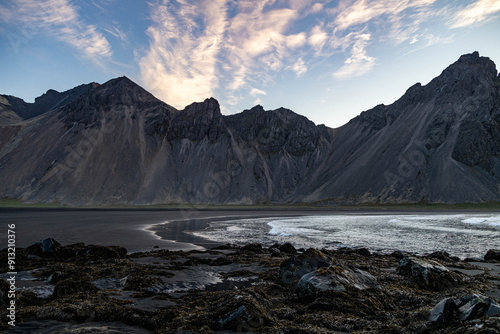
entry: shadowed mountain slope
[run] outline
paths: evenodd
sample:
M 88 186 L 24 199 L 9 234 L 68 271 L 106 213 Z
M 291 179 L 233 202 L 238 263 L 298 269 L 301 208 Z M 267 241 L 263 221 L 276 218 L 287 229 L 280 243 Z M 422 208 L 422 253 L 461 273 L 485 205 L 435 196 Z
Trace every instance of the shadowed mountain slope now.
M 72 205 L 185 203 L 236 204 L 313 202 L 329 204 L 338 203 L 384 202 L 393 203 L 428 201 L 449 203 L 499 201 L 500 155 L 500 82 L 494 62 L 475 53 L 461 57 L 427 85 L 414 84 L 398 101 L 388 106 L 380 105 L 363 113 L 340 128 L 331 129 L 322 125 L 317 126 L 306 118 L 283 108 L 266 112 L 260 105 L 231 116 L 222 116 L 217 100 L 211 98 L 178 110 L 160 101 L 126 77 L 111 80 L 104 84 L 83 85 L 63 93 L 49 91 L 31 104 L 10 96 L 0 96 L 0 196 L 40 202 L 57 201 Z

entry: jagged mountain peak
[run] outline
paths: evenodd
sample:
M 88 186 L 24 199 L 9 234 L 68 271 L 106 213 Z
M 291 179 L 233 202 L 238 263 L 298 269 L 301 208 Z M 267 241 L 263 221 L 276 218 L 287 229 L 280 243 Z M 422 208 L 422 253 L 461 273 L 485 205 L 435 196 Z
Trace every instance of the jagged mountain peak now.
M 466 88 L 461 83 L 468 85 L 477 84 L 481 82 L 490 82 L 496 79 L 498 74 L 495 63 L 489 57 L 481 57 L 477 51 L 470 54 L 463 55 L 455 62 L 449 66 L 437 77 L 428 84 L 429 88 L 445 89 L 448 91 Z M 445 87 L 437 87 L 444 84 L 448 85 Z
M 220 107 L 219 103 L 215 98 L 211 97 L 206 99 L 202 102 L 195 102 L 189 105 L 184 108 L 183 112 L 187 113 L 198 114 L 211 114 L 212 116 L 216 115 L 220 115 Z
M 409 106 L 412 106 L 417 103 L 425 103 L 432 101 L 440 105 L 455 105 L 459 100 L 465 96 L 477 96 L 483 94 L 491 94 L 491 90 L 497 90 L 500 85 L 500 78 L 496 69 L 495 63 L 488 57 L 481 57 L 477 51 L 472 53 L 463 55 L 455 62 L 447 67 L 440 75 L 433 79 L 428 84 L 423 85 L 419 82 L 409 87 L 401 97 L 391 105 L 380 104 L 370 110 L 364 111 L 358 116 L 352 119 L 348 124 L 357 123 L 362 123 L 365 127 L 375 131 L 380 130 L 392 122 L 407 111 Z M 466 110 L 451 108 L 456 112 L 465 112 Z
M 118 98 L 119 100 L 121 96 L 128 97 L 122 102 L 131 102 L 136 99 L 150 99 L 148 100 L 156 99 L 154 96 L 139 85 L 127 77 L 123 76 L 117 78 L 111 79 L 103 84 L 96 88 L 96 93 L 102 96 L 113 96 Z
M 26 106 L 22 99 L 0 96 L 0 185 L 0 196 L 35 201 L 58 201 L 71 204 L 128 203 L 215 203 L 348 203 L 463 202 L 500 201 L 500 80 L 492 61 L 475 52 L 461 57 L 425 86 L 418 83 L 409 88 L 401 98 L 389 105 L 380 105 L 362 113 L 344 126 L 334 129 L 318 125 L 286 108 L 266 110 L 260 104 L 235 115 L 221 116 L 219 103 L 213 98 L 191 104 L 180 112 L 157 99 L 127 77 L 113 79 L 101 85 L 92 84 L 74 100 L 48 114 L 28 122 L 16 118 L 12 110 Z M 45 100 L 67 95 L 50 90 L 34 104 L 39 105 Z

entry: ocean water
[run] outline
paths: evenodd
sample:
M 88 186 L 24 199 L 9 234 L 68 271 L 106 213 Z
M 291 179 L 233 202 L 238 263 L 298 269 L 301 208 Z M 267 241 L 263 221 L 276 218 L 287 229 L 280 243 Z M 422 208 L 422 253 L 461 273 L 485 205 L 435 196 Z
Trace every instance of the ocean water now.
M 365 247 L 374 252 L 389 253 L 398 250 L 422 255 L 441 250 L 462 258 L 482 258 L 490 248 L 500 249 L 500 214 L 446 214 L 398 215 L 372 215 L 346 214 L 347 215 L 257 218 L 234 220 L 213 221 L 203 230 L 188 232 L 200 237 L 217 242 L 225 243 L 246 244 L 254 242 L 269 246 L 275 243 L 291 242 L 296 248 L 322 248 L 333 249 L 343 247 Z

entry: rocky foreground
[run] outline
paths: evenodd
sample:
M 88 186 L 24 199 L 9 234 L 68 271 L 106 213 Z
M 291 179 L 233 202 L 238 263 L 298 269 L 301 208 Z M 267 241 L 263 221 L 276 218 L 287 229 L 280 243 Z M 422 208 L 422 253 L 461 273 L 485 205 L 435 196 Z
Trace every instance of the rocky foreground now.
M 17 249 L 16 303 L 15 328 L 7 324 L 8 289 L 7 274 L 1 274 L 0 315 L 2 320 L 0 329 L 6 333 L 228 333 L 233 332 L 286 333 L 500 333 L 500 306 L 497 301 L 500 285 L 499 267 L 500 251 L 490 250 L 482 263 L 470 259 L 462 261 L 441 251 L 422 257 L 396 252 L 390 255 L 372 254 L 366 249 L 319 250 L 315 249 L 297 250 L 290 244 L 276 245 L 267 249 L 256 243 L 242 247 L 230 244 L 205 251 L 175 252 L 164 250 L 130 254 L 122 247 L 109 247 L 79 244 L 62 246 L 53 239 L 46 239 L 25 249 Z M 0 252 L 0 265 L 7 265 L 7 250 Z M 4 273 L 10 271 L 5 267 L 0 269 Z

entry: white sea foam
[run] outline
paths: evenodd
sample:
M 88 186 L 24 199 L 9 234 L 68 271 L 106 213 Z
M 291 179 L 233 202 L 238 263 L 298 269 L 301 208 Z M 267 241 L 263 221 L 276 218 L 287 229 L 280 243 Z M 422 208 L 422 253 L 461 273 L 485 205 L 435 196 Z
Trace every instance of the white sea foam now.
M 475 225 L 476 224 L 485 224 L 487 225 L 500 227 L 500 216 L 496 215 L 497 216 L 487 216 L 473 217 L 461 220 L 464 222 L 462 223 Z
M 239 244 L 246 244 L 252 242 L 257 242 L 269 246 L 275 243 L 291 242 L 296 248 L 365 247 L 373 251 L 388 252 L 399 250 L 423 254 L 443 249 L 453 255 L 461 257 L 482 257 L 489 248 L 497 248 L 500 243 L 500 216 L 496 215 L 471 214 L 407 215 L 350 215 L 281 217 L 220 221 L 214 222 L 205 230 L 194 232 L 198 236 L 224 243 L 228 241 Z
M 323 233 L 323 231 L 311 228 L 307 228 L 298 226 L 296 222 L 280 221 L 271 221 L 266 224 L 272 229 L 268 232 L 270 235 L 283 236 L 309 235 L 309 236 Z

